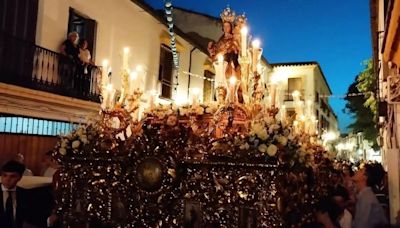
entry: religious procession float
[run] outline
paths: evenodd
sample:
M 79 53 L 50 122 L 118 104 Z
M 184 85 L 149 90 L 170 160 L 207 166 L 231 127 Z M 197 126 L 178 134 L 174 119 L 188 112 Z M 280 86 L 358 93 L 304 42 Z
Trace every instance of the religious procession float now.
M 276 86 L 273 78 L 267 82 L 261 76 L 263 69 L 260 64 L 262 49 L 257 41 L 249 45 L 245 16 L 236 14 L 228 7 L 221 14 L 224 33 L 218 41 L 210 43 L 208 47 L 215 70 L 215 101 L 208 104 L 200 103 L 196 93 L 192 94 L 191 103 L 178 106 L 174 104 L 164 105 L 156 104 L 156 94 L 148 95 L 147 104 L 141 102 L 143 91 L 136 86 L 137 74 L 128 71 L 128 50 L 123 57 L 124 68 L 121 77 L 121 94 L 117 98 L 104 68 L 100 85 L 102 102 L 99 118 L 86 125 L 81 126 L 69 135 L 62 137 L 52 154 L 62 166 L 56 185 L 57 210 L 64 224 L 72 227 L 76 224 L 94 222 L 109 227 L 299 227 L 312 219 L 314 205 L 326 192 L 327 173 L 326 168 L 329 164 L 329 156 L 317 139 L 316 122 L 307 111 L 299 93 L 293 94 L 296 107 L 296 115 L 292 117 L 286 116 L 286 110 L 276 106 Z M 144 106 L 144 112 L 139 111 Z

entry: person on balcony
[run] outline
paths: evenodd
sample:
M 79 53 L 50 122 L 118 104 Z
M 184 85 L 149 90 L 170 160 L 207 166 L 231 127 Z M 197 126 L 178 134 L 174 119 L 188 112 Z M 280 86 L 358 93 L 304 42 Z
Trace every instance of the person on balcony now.
M 82 69 L 84 70 L 83 72 L 84 74 L 88 74 L 90 72 L 90 68 L 95 65 L 93 61 L 91 59 L 91 54 L 88 48 L 88 43 L 86 39 L 81 39 L 79 43 L 79 54 L 78 56 L 81 62 L 81 64 L 84 68 Z
M 79 72 L 81 75 L 79 85 L 77 85 L 84 94 L 89 94 L 90 89 L 91 85 L 90 86 L 91 78 L 91 70 L 96 67 L 94 63 L 91 59 L 91 54 L 88 48 L 88 43 L 86 39 L 81 39 L 79 43 L 79 55 L 78 55 L 80 62 Z
M 72 32 L 68 34 L 68 38 L 61 44 L 60 51 L 61 55 L 59 65 L 59 74 L 61 79 L 61 83 L 66 90 L 70 92 L 70 89 L 75 89 L 76 85 L 77 77 L 77 67 L 80 62 L 78 55 L 79 55 L 79 50 L 78 46 L 79 36 L 77 32 Z
M 79 53 L 78 43 L 79 39 L 79 34 L 76 32 L 72 32 L 68 34 L 68 38 L 62 43 L 60 53 L 67 57 L 73 62 L 78 63 L 79 59 L 78 57 Z

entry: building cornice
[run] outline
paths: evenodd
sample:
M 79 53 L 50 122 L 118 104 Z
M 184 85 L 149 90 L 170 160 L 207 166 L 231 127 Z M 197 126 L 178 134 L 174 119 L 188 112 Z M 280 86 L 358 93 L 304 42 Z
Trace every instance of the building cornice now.
M 41 91 L 35 90 L 13 85 L 2 83 L 0 83 L 0 113 L 12 114 L 13 115 L 25 116 L 70 122 L 83 123 L 86 121 L 87 117 L 93 116 L 97 116 L 100 109 L 100 104 L 98 103 L 63 96 Z
M 274 63 L 270 63 L 269 65 L 273 68 L 278 67 L 282 67 L 303 66 L 317 66 L 327 87 L 330 94 L 331 96 L 332 92 L 324 74 L 318 62 L 314 61 L 307 61 L 305 62 L 292 62 Z

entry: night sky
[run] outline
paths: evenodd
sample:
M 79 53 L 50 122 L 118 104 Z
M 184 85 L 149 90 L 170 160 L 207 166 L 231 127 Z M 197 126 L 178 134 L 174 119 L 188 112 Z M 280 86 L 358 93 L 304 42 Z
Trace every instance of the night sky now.
M 369 0 L 250 0 L 172 0 L 172 5 L 218 17 L 221 11 L 229 4 L 237 13 L 246 12 L 251 35 L 262 40 L 263 54 L 270 63 L 283 62 L 292 62 L 315 61 L 319 62 L 333 93 L 338 96 L 346 93 L 349 85 L 353 82 L 357 74 L 363 69 L 362 62 L 370 58 L 372 54 L 370 29 Z M 341 112 L 345 105 L 345 100 L 336 98 L 330 98 L 330 103 L 338 117 L 340 129 L 345 132 L 347 127 L 352 121 L 350 116 Z M 163 0 L 146 0 L 149 4 L 158 9 L 163 7 Z

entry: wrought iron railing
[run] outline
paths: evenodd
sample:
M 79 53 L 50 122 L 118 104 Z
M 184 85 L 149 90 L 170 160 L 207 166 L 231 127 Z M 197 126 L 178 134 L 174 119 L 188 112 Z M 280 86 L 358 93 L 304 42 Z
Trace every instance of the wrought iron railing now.
M 81 64 L 75 62 L 61 54 L 36 45 L 33 43 L 18 39 L 0 30 L 0 82 L 16 85 L 70 97 L 92 101 L 99 102 L 99 96 L 100 92 L 97 85 L 99 75 L 99 68 L 95 66 L 87 68 L 87 72 Z

